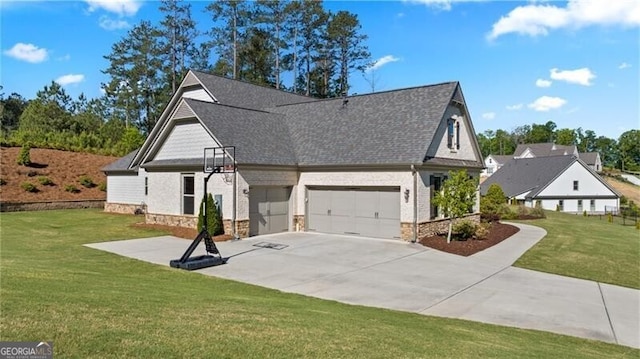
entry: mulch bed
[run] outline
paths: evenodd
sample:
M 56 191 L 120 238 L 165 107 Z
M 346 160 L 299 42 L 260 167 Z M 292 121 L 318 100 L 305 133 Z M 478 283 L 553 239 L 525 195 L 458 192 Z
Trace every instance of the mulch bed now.
M 200 231 L 191 228 L 177 227 L 168 226 L 162 225 L 141 223 L 137 223 L 132 225 L 133 227 L 151 229 L 163 231 L 168 232 L 172 235 L 176 237 L 192 240 L 195 239 L 199 232 Z M 231 235 L 225 234 L 223 235 L 213 236 L 214 242 L 220 242 L 230 240 L 233 238 Z
M 483 239 L 454 240 L 453 235 L 451 242 L 447 244 L 447 234 L 420 238 L 419 243 L 425 246 L 449 253 L 464 256 L 469 256 L 499 243 L 512 236 L 520 230 L 514 226 L 497 222 L 493 222 L 490 227 L 489 234 Z

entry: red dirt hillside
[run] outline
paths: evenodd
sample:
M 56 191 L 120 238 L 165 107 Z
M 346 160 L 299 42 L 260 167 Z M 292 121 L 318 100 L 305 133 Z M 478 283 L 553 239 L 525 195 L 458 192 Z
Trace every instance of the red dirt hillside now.
M 34 148 L 30 150 L 30 158 L 32 163 L 30 167 L 17 165 L 16 160 L 21 148 L 17 147 L 0 147 L 0 178 L 4 184 L 0 186 L 0 202 L 35 202 L 69 200 L 106 200 L 106 192 L 99 190 L 99 183 L 106 183 L 106 176 L 99 170 L 104 166 L 116 160 L 117 157 L 72 152 L 56 150 Z M 96 185 L 92 188 L 88 188 L 80 184 L 80 176 L 88 176 Z M 38 191 L 34 193 L 25 191 L 21 186 L 23 182 L 29 182 L 36 186 Z M 39 181 L 40 176 L 47 176 L 55 185 L 42 185 Z M 73 185 L 81 192 L 73 193 L 65 191 L 66 185 Z

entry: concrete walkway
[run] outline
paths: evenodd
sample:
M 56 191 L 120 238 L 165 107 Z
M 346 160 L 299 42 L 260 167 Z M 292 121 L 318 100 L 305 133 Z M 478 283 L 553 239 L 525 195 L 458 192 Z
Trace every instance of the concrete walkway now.
M 542 330 L 640 348 L 640 291 L 632 289 L 512 267 L 512 263 L 547 233 L 540 228 L 516 223 L 520 230 L 516 235 L 491 248 L 467 258 L 449 254 L 418 245 L 389 240 L 300 232 L 254 237 L 244 240 L 218 243 L 221 253 L 230 259 L 226 265 L 202 269 L 200 273 L 305 295 L 348 303 L 531 329 Z M 153 238 L 91 244 L 86 246 L 157 264 L 168 265 L 169 259 L 179 258 L 189 244 L 187 240 L 166 236 Z M 262 242 L 276 243 L 287 247 L 279 250 L 255 246 Z M 204 246 L 200 245 L 197 254 L 204 254 Z

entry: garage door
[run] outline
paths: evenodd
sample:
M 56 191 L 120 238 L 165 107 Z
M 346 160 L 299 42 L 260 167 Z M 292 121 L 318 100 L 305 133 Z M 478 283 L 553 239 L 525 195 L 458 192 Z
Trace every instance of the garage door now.
M 250 236 L 257 235 L 274 233 L 288 231 L 289 224 L 288 215 L 290 188 L 274 187 L 251 187 L 249 193 L 249 202 Z
M 309 188 L 308 193 L 308 219 L 307 230 L 327 233 L 346 234 L 385 238 L 400 238 L 400 188 Z

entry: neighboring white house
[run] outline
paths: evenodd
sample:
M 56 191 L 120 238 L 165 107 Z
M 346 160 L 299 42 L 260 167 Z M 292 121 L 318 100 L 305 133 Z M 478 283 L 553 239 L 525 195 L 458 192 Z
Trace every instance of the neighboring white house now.
M 579 158 L 585 162 L 591 169 L 599 173 L 602 172 L 602 164 L 600 156 L 598 152 L 588 152 L 584 153 L 579 153 Z
M 481 176 L 485 177 L 490 176 L 498 170 L 509 160 L 513 159 L 513 155 L 488 155 L 484 161 L 485 169 L 481 172 Z
M 583 161 L 575 156 L 565 155 L 553 156 L 521 158 L 513 159 L 504 164 L 501 169 L 482 183 L 480 187 L 481 194 L 485 195 L 490 185 L 496 183 L 501 186 L 506 196 L 529 207 L 533 207 L 539 202 L 544 209 L 575 213 L 581 213 L 585 211 L 590 214 L 603 213 L 607 207 L 618 208 L 620 195 L 591 168 Z
M 235 159 L 238 171 L 234 174 L 213 174 L 207 189 L 220 201 L 225 231 L 242 237 L 285 231 L 313 231 L 410 240 L 437 231 L 443 226 L 442 216 L 430 201 L 450 170 L 466 169 L 471 176 L 478 177 L 483 165 L 475 134 L 459 83 L 454 82 L 340 98 L 320 100 L 190 70 L 141 148 L 103 169 L 108 177 L 108 196 L 105 211 L 130 212 L 145 202 L 147 222 L 192 227 L 196 226 L 198 205 L 203 197 L 203 148 L 218 146 L 236 146 Z

